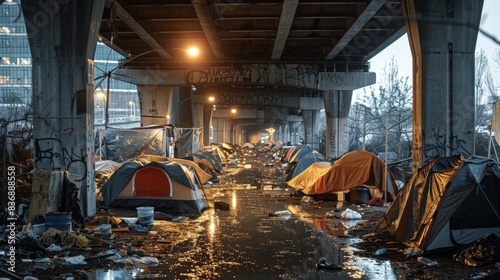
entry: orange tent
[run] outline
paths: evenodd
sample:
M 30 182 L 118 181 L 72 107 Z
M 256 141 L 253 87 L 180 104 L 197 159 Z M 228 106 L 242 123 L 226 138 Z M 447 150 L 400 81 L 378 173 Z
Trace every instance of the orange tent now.
M 397 194 L 397 186 L 394 176 L 390 170 L 386 167 L 384 162 L 371 153 L 360 150 L 355 150 L 345 154 L 333 164 L 331 168 L 325 173 L 317 175 L 316 180 L 312 180 L 300 190 L 307 195 L 323 194 L 347 191 L 354 187 L 364 186 L 377 189 L 382 193 L 386 191 L 394 198 Z M 386 178 L 388 178 L 387 182 L 385 187 Z

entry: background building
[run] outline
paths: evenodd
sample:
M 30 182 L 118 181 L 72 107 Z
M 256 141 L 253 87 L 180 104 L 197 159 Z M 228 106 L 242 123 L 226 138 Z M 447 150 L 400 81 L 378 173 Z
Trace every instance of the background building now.
M 6 0 L 0 6 L 0 118 L 11 120 L 17 118 L 22 118 L 27 114 L 31 113 L 32 86 L 31 55 L 22 12 L 19 0 Z M 118 66 L 123 57 L 102 43 L 98 43 L 95 55 L 95 70 L 94 68 L 96 91 L 94 106 L 96 128 L 104 127 L 106 99 L 108 95 L 108 126 L 117 127 L 131 127 L 140 125 L 140 106 L 136 86 L 131 84 L 112 79 L 108 81 L 109 73 Z

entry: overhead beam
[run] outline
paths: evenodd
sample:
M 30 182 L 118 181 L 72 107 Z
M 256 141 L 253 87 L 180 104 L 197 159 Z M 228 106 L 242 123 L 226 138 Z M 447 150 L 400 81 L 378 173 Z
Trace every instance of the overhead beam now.
M 278 29 L 275 41 L 271 58 L 273 60 L 278 60 L 280 59 L 288 37 L 293 20 L 296 12 L 297 7 L 299 0 L 291 0 L 289 1 L 284 1 L 283 3 L 282 12 L 280 18 Z
M 406 33 L 406 28 L 403 26 L 376 48 L 370 52 L 367 56 L 364 57 L 364 61 L 367 61 L 371 59 L 382 51 L 397 40 Z
M 168 59 L 172 58 L 158 43 L 154 38 L 149 35 L 149 34 L 122 6 L 116 2 L 113 2 L 117 9 L 117 14 L 120 19 L 131 29 L 144 41 L 156 52 L 163 58 Z
M 224 56 L 221 45 L 218 38 L 216 28 L 212 19 L 212 18 L 207 0 L 192 0 L 192 4 L 199 19 L 202 28 L 205 34 L 213 53 L 216 58 L 223 58 Z
M 366 24 L 380 9 L 388 0 L 372 0 L 369 4 L 359 17 L 357 19 L 351 27 L 325 58 L 325 59 L 330 60 L 334 59 L 349 43 L 362 29 Z

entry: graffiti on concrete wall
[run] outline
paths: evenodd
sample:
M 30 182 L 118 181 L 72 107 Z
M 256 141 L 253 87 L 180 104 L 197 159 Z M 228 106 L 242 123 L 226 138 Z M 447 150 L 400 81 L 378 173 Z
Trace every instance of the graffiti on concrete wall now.
M 230 67 L 219 67 L 215 68 L 211 68 L 196 70 L 189 71 L 186 75 L 186 79 L 189 84 L 211 84 L 243 82 L 250 82 L 251 80 L 252 73 L 250 68 Z
M 192 70 L 186 73 L 186 82 L 189 84 L 218 84 L 241 83 L 247 82 L 271 84 L 290 85 L 305 87 L 316 88 L 318 83 L 319 67 L 315 64 L 296 64 L 292 65 L 278 65 L 239 67 L 220 67 Z
M 447 156 L 447 151 L 450 151 L 451 155 L 463 154 L 466 155 L 471 155 L 470 151 L 467 148 L 467 142 L 456 135 L 452 137 L 452 143 L 448 142 L 446 133 L 441 133 L 439 128 L 436 129 L 432 128 L 432 132 L 430 136 L 424 138 L 424 154 L 426 158 L 431 158 Z
M 249 94 L 245 95 L 227 94 L 220 94 L 218 97 L 218 101 L 223 105 L 244 105 L 267 106 L 283 106 L 284 95 L 260 94 Z
M 63 147 L 61 140 L 57 138 L 38 138 L 34 140 L 35 153 L 34 151 L 35 156 L 34 160 L 35 168 L 39 168 L 52 171 L 59 170 L 68 171 L 71 173 L 79 173 L 78 170 L 83 170 L 87 171 L 87 152 L 82 149 L 70 148 Z M 83 181 L 87 175 L 85 172 L 85 176 L 81 179 Z

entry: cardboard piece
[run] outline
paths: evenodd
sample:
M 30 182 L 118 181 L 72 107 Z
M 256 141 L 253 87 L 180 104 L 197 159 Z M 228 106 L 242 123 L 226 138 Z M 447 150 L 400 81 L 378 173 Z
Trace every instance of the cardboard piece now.
M 64 175 L 62 171 L 49 171 L 36 169 L 34 172 L 32 187 L 32 192 L 28 217 L 31 221 L 37 214 L 43 215 L 47 212 L 57 212 L 59 209 L 59 203 L 61 194 L 63 178 Z

